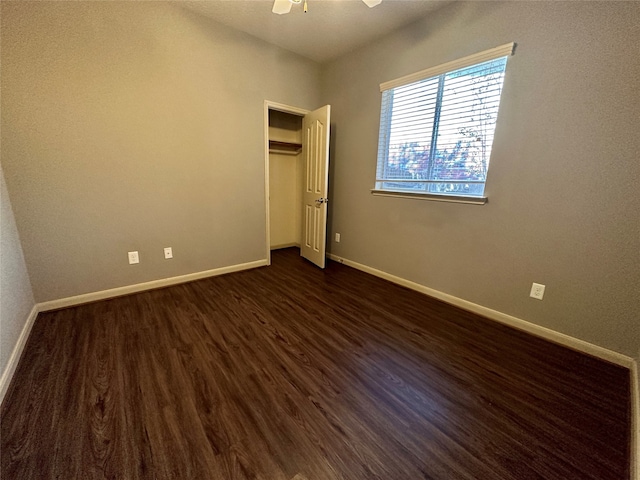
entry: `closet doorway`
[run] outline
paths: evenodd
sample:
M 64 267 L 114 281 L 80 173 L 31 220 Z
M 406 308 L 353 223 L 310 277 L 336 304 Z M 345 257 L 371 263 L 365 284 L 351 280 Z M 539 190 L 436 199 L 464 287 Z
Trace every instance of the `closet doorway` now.
M 328 189 L 328 169 L 330 106 L 325 106 L 312 112 L 303 109 L 265 101 L 265 184 L 266 206 L 266 245 L 268 264 L 271 259 L 271 250 L 295 246 L 300 247 L 301 255 L 321 268 L 325 267 Z

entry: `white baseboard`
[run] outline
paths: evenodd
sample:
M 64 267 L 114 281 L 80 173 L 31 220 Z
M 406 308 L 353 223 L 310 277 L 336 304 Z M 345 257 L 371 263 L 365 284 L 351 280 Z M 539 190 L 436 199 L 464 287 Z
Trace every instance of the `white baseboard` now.
M 300 244 L 296 242 L 290 242 L 292 243 L 287 243 L 275 245 L 270 245 L 270 250 L 275 250 L 293 247 L 300 247 Z
M 90 293 L 49 301 L 39 303 L 38 306 L 40 312 L 64 308 L 135 293 L 193 281 L 201 279 L 264 266 L 268 264 L 266 259 L 214 269 L 178 276 L 147 282 Z
M 27 342 L 30 333 L 39 312 L 38 306 L 36 303 L 33 307 L 27 318 L 22 330 L 13 349 L 7 365 L 0 379 L 0 403 L 1 405 L 9 387 L 12 378 L 16 370 L 17 366 Z
M 8 389 L 38 313 L 116 297 L 197 280 L 205 278 L 259 267 L 267 265 L 267 259 L 256 261 L 208 270 L 185 275 L 179 276 L 100 291 L 49 301 L 38 303 L 32 309 L 9 359 L 8 363 L 0 379 L 0 405 Z
M 544 327 L 540 326 L 524 320 L 454 296 L 388 273 L 329 253 L 329 258 L 333 260 L 416 291 L 420 292 L 448 303 L 488 318 L 531 333 L 535 335 L 608 361 L 631 369 L 635 362 L 633 358 Z
M 331 259 L 365 272 L 441 300 L 464 309 L 560 344 L 625 367 L 630 369 L 631 377 L 632 415 L 631 462 L 631 479 L 640 480 L 640 373 L 637 362 L 632 358 L 555 331 L 445 293 L 382 271 L 332 254 L 327 254 Z M 168 286 L 268 265 L 267 259 L 256 261 L 138 284 L 44 302 L 35 305 L 29 315 L 0 380 L 0 404 L 2 403 L 38 313 L 42 311 L 53 310 Z
M 331 254 L 327 254 L 330 259 L 397 284 L 430 296 L 498 322 L 505 324 L 562 345 L 630 369 L 631 381 L 632 421 L 631 428 L 631 479 L 640 480 L 640 382 L 638 364 L 633 358 L 550 329 L 454 296 L 368 266 Z

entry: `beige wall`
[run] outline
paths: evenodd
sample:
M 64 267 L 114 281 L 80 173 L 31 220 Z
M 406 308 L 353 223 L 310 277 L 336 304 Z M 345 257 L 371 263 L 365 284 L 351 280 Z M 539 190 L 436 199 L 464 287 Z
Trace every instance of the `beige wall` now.
M 314 63 L 203 18 L 176 5 L 156 2 L 2 2 L 2 160 L 36 300 L 49 300 L 252 261 L 265 259 L 264 130 L 264 100 L 310 109 L 319 106 L 319 67 Z M 141 264 L 129 267 L 126 257 L 129 250 L 140 251 Z M 173 246 L 174 260 L 163 260 L 164 246 Z
M 330 252 L 461 298 L 637 358 L 640 341 L 640 139 L 639 133 L 640 91 L 640 3 L 542 2 L 456 2 L 429 18 L 323 67 L 323 103 L 332 103 L 333 133 Z M 379 83 L 511 41 L 517 42 L 516 54 L 509 60 L 487 186 L 489 204 L 482 206 L 377 197 L 369 193 L 374 183 L 380 103 Z M 533 281 L 547 285 L 544 301 L 532 300 L 528 295 Z M 341 244 L 333 243 L 334 232 L 342 233 Z
M 3 172 L 0 168 L 0 377 L 2 377 L 7 369 L 10 357 L 32 309 L 35 303 L 15 223 L 10 201 L 8 197 Z M 1 384 L 0 402 L 7 386 L 6 384 Z
M 309 109 L 332 103 L 331 233 L 342 233 L 341 244 L 329 243 L 333 253 L 634 357 L 639 352 L 640 220 L 638 123 L 640 63 L 632 46 L 640 44 L 639 3 L 532 2 L 456 2 L 427 19 L 323 67 L 168 4 L 152 2 L 2 2 L 2 161 L 36 301 L 43 301 L 262 259 L 265 255 L 263 115 L 264 99 Z M 517 54 L 510 59 L 487 189 L 489 204 L 476 206 L 374 197 L 369 192 L 374 180 L 380 94 L 378 83 L 510 41 L 518 42 Z M 548 286 L 543 302 L 527 297 L 532 280 Z M 140 250 L 141 265 L 128 266 L 126 251 Z M 31 306 L 27 288 L 17 288 L 17 303 Z M 173 246 L 175 259 L 163 261 L 162 247 Z
M 270 219 L 270 244 L 272 248 L 276 248 L 293 244 L 300 245 L 302 222 L 301 218 L 302 208 L 303 173 L 302 154 L 293 154 L 269 153 L 269 191 L 270 203 L 269 207 Z M 300 144 L 302 140 L 302 117 L 272 110 L 269 115 L 269 139 L 280 141 Z
M 270 244 L 273 249 L 285 246 L 300 245 L 301 230 L 302 180 L 302 161 L 301 154 L 294 155 L 271 153 L 270 158 L 270 183 L 269 187 L 270 197 Z

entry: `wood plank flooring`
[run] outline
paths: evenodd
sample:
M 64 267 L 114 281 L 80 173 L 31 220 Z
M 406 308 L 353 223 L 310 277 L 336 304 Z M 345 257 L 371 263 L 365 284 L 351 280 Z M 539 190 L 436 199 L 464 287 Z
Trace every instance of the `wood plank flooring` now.
M 272 266 L 39 315 L 1 411 L 1 471 L 3 479 L 222 479 L 226 480 L 563 479 L 629 479 L 630 422 L 629 371 L 550 343 L 336 263 L 321 271 L 300 258 L 295 248 L 274 252 Z

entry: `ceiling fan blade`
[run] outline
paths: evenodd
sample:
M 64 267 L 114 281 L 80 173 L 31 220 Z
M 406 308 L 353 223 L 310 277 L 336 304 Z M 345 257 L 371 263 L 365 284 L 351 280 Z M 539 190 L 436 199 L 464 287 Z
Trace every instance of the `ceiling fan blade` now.
M 292 3 L 288 0 L 274 0 L 273 9 L 272 7 L 272 12 L 280 15 L 289 13 L 291 9 L 292 5 Z
M 381 0 L 363 0 L 363 1 L 367 6 L 371 8 L 376 6 L 380 4 L 383 1 Z

